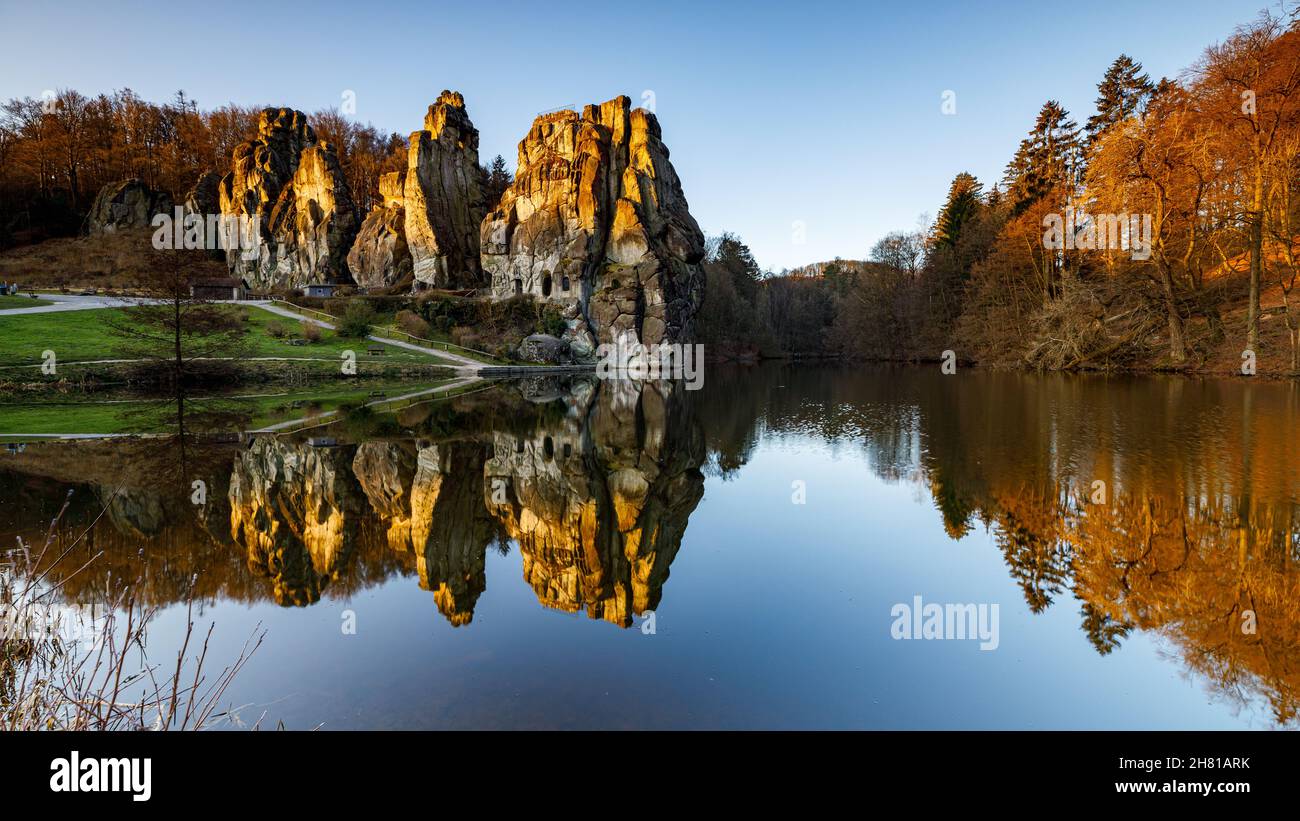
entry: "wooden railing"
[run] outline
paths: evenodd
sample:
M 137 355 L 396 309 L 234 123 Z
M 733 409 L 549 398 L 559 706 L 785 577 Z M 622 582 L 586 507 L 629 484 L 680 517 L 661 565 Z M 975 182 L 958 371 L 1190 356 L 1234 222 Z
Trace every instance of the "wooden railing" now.
M 284 306 L 296 312 L 308 315 L 313 315 L 315 318 L 332 323 L 338 321 L 338 318 L 328 313 L 304 307 L 288 301 L 275 298 L 268 300 L 271 304 L 276 304 Z
M 376 336 L 386 337 L 390 335 L 404 341 L 433 350 L 441 350 L 451 353 L 459 353 L 473 359 L 484 361 L 485 364 L 498 364 L 499 360 L 487 352 L 454 344 L 449 342 L 427 339 L 413 335 L 395 328 L 393 327 L 373 328 Z

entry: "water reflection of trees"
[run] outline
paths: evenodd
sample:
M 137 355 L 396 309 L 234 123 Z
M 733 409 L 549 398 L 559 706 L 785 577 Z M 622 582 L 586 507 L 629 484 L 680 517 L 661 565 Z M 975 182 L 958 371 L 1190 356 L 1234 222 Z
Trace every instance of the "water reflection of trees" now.
M 845 378 L 831 371 L 788 368 L 754 375 L 751 401 L 713 395 L 705 417 L 758 405 L 763 430 L 777 435 L 804 432 L 827 439 L 852 438 L 862 445 L 876 474 L 889 481 L 916 481 L 927 489 L 951 538 L 960 538 L 978 524 L 987 527 L 1031 610 L 1039 613 L 1067 595 L 1076 599 L 1083 633 L 1100 654 L 1112 652 L 1135 628 L 1167 638 L 1188 667 L 1226 698 L 1241 704 L 1262 698 L 1280 724 L 1294 720 L 1300 700 L 1300 591 L 1295 563 L 1300 554 L 1300 386 L 1233 381 L 983 373 L 949 377 L 917 368 L 883 371 L 868 379 Z M 713 429 L 732 430 L 735 418 Z M 744 432 L 731 441 L 749 441 Z
M 95 571 L 65 580 L 73 600 L 143 574 L 143 594 L 157 604 L 182 600 L 192 585 L 198 598 L 304 605 L 326 597 L 345 597 L 395 575 L 414 577 L 452 625 L 469 623 L 486 582 L 487 551 L 518 544 L 524 579 L 543 605 L 625 625 L 657 604 L 708 470 L 725 479 L 743 470 L 763 436 L 804 437 L 862 449 L 875 473 L 885 481 L 913 483 L 930 495 L 950 538 L 986 528 L 1032 611 L 1077 606 L 1082 640 L 1109 654 L 1137 630 L 1160 634 L 1193 672 L 1226 698 L 1245 703 L 1263 699 L 1279 722 L 1294 720 L 1300 695 L 1300 592 L 1297 588 L 1300 390 L 1291 385 L 1180 379 L 963 374 L 949 378 L 923 368 L 880 371 L 865 379 L 853 369 L 768 367 L 750 370 L 710 369 L 705 391 L 687 394 L 668 389 L 546 381 L 410 407 L 393 416 L 357 417 L 317 432 L 179 448 L 165 441 L 39 444 L 7 457 L 0 475 L 0 532 L 42 528 L 71 486 L 77 489 L 68 516 L 70 539 L 90 528 L 79 550 L 103 552 Z M 191 503 L 190 481 L 207 483 L 207 504 Z M 1093 482 L 1104 482 L 1105 501 L 1095 503 Z M 1249 610 L 1255 632 L 1242 631 Z

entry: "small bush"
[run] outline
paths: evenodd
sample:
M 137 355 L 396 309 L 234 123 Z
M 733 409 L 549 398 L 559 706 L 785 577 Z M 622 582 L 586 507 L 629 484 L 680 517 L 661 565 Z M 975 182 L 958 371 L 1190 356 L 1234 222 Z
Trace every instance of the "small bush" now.
M 536 322 L 536 328 L 537 332 L 559 337 L 567 330 L 567 324 L 556 307 L 547 305 L 542 311 Z
M 288 335 L 288 330 L 284 323 L 278 320 L 273 320 L 267 323 L 266 328 L 267 333 L 272 337 L 278 339 L 282 339 Z
M 337 326 L 337 331 L 340 336 L 358 338 L 363 338 L 370 335 L 374 321 L 374 311 L 365 301 L 354 300 L 349 302 L 343 315 Z
M 303 322 L 301 329 L 301 337 L 308 342 L 313 344 L 317 342 L 321 339 L 322 335 L 321 327 L 313 323 Z
M 415 337 L 428 338 L 430 331 L 430 324 L 410 309 L 397 312 L 396 319 L 397 328 Z

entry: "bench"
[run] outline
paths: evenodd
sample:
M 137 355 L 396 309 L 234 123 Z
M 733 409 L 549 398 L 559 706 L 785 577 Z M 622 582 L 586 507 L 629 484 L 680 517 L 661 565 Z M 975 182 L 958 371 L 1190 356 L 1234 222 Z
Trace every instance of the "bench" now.
M 386 348 L 381 345 L 375 345 L 367 347 L 367 354 L 374 356 L 381 356 L 386 355 Z

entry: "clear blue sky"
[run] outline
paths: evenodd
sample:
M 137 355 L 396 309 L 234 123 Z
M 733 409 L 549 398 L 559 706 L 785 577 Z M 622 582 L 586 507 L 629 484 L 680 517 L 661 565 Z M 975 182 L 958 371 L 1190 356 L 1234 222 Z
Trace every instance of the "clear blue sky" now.
M 749 243 L 762 265 L 774 269 L 840 256 L 861 257 L 886 231 L 914 227 L 920 215 L 936 213 L 953 175 L 967 169 L 989 184 L 996 180 L 1044 100 L 1058 98 L 1081 125 L 1091 112 L 1097 83 L 1111 60 L 1124 51 L 1142 62 L 1153 78 L 1180 73 L 1208 46 L 1255 16 L 1270 0 L 1101 0 L 1075 5 L 1026 2 L 681 2 L 666 0 L 578 5 L 503 2 L 247 3 L 26 3 L 0 2 L 0 97 L 26 96 L 67 87 L 94 94 L 128 86 L 145 98 L 162 102 L 180 87 L 207 109 L 228 102 L 286 105 L 309 111 L 339 104 L 345 89 L 356 92 L 357 119 L 406 134 L 420 126 L 425 109 L 443 87 L 461 91 L 480 134 L 483 157 L 502 153 L 513 167 L 517 144 L 539 111 L 627 94 L 637 103 L 650 90 L 692 212 L 706 232 L 736 231 Z M 940 113 L 944 90 L 956 92 L 956 116 Z M 805 225 L 805 242 L 797 243 L 792 223 Z

